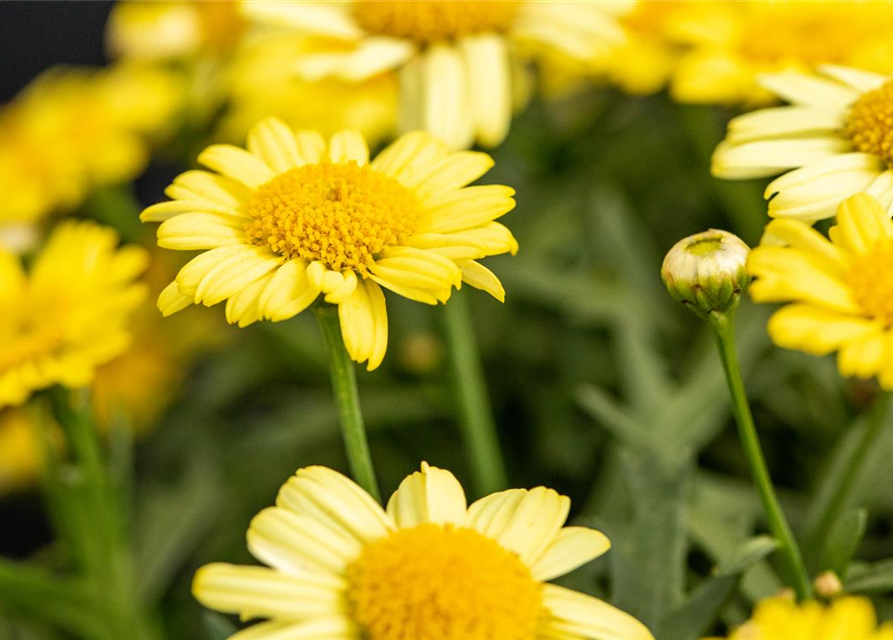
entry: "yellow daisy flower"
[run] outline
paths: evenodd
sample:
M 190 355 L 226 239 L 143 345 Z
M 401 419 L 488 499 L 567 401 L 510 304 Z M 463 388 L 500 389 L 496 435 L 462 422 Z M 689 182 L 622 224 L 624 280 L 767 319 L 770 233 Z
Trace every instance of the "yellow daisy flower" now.
M 615 19 L 632 5 L 626 2 L 537 2 L 515 1 L 465 2 L 436 1 L 272 2 L 245 0 L 242 11 L 253 20 L 290 26 L 305 34 L 326 38 L 330 44 L 329 50 L 299 57 L 298 70 L 307 80 L 335 77 L 350 81 L 364 80 L 382 73 L 399 70 L 401 87 L 401 125 L 404 130 L 420 129 L 430 131 L 456 149 L 467 148 L 476 141 L 484 146 L 497 146 L 508 133 L 512 113 L 514 90 L 511 70 L 518 50 L 556 49 L 573 59 L 588 61 L 605 57 L 624 36 Z
M 893 636 L 893 625 L 886 624 L 879 629 L 874 608 L 869 599 L 860 597 L 844 597 L 827 605 L 812 601 L 797 604 L 792 598 L 778 597 L 762 601 L 756 606 L 752 619 L 731 634 L 727 640 L 890 640 Z
M 319 49 L 320 45 L 311 39 L 290 33 L 275 32 L 244 39 L 235 50 L 221 80 L 228 97 L 228 105 L 220 127 L 219 138 L 227 141 L 244 140 L 249 129 L 261 119 L 271 116 L 279 117 L 291 127 L 317 130 L 327 136 L 348 127 L 360 130 L 371 145 L 393 136 L 395 131 L 398 93 L 396 77 L 392 74 L 382 74 L 361 82 L 349 82 L 335 78 L 309 82 L 294 73 L 293 64 L 297 57 Z M 269 86 L 275 86 L 277 91 L 268 91 Z
M 830 241 L 806 223 L 795 220 L 775 220 L 768 225 L 761 245 L 751 252 L 746 266 L 755 278 L 748 290 L 756 302 L 790 302 L 771 317 L 768 328 L 772 340 L 780 346 L 819 355 L 838 351 L 838 365 L 842 375 L 864 378 L 878 376 L 882 387 L 893 391 L 893 223 L 875 198 L 859 193 L 842 203 L 837 214 L 837 224 L 830 229 Z
M 25 411 L 17 408 L 0 409 L 0 496 L 30 487 L 36 482 L 43 463 L 43 456 L 40 443 Z
M 803 2 L 796 0 L 735 0 L 724 2 L 689 2 L 687 11 L 681 12 L 674 24 L 673 37 L 685 50 L 674 73 L 671 89 L 673 97 L 682 102 L 721 104 L 741 104 L 768 103 L 773 96 L 758 85 L 756 80 L 760 74 L 794 70 L 808 72 L 823 64 L 844 65 L 887 73 L 893 66 L 893 46 L 888 35 L 893 25 L 893 3 L 884 0 Z
M 727 138 L 716 148 L 711 169 L 716 177 L 734 179 L 758 178 L 787 172 L 766 187 L 770 216 L 794 218 L 810 222 L 832 217 L 841 200 L 863 191 L 877 197 L 884 207 L 893 211 L 893 78 L 851 68 L 823 66 L 818 76 L 792 72 L 762 77 L 761 84 L 792 105 L 764 109 L 737 117 L 730 122 Z
M 27 275 L 16 255 L 0 251 L 0 331 L 0 407 L 22 404 L 34 391 L 58 384 L 73 387 L 86 386 L 93 378 L 96 367 L 123 353 L 128 347 L 130 335 L 127 325 L 130 314 L 146 297 L 145 286 L 133 281 L 147 266 L 146 250 L 133 246 L 117 249 L 118 238 L 112 230 L 89 223 L 68 222 L 58 225 Z
M 232 640 L 272 640 L 280 638 L 326 638 L 330 640 L 601 640 L 653 640 L 648 630 L 634 618 L 598 599 L 544 582 L 565 574 L 605 553 L 611 545 L 603 533 L 583 527 L 564 527 L 571 501 L 550 489 L 511 490 L 491 495 L 467 507 L 464 491 L 452 473 L 422 464 L 422 470 L 407 477 L 390 499 L 386 511 L 352 481 L 325 467 L 302 468 L 280 490 L 276 507 L 266 509 L 252 521 L 247 535 L 249 551 L 272 568 L 215 564 L 202 567 L 195 576 L 192 592 L 207 607 L 248 618 L 271 618 L 232 636 Z
M 367 362 L 370 370 L 380 365 L 386 351 L 388 328 L 383 287 L 412 300 L 430 304 L 444 303 L 463 281 L 503 301 L 505 293 L 497 277 L 477 259 L 518 250 L 516 241 L 508 229 L 494 220 L 514 208 L 514 189 L 499 185 L 465 187 L 494 165 L 490 156 L 477 152 L 451 152 L 445 144 L 424 131 L 405 134 L 370 162 L 368 147 L 359 131 L 341 131 L 327 142 L 318 132 L 293 131 L 275 117 L 261 121 L 248 134 L 248 151 L 229 145 L 212 145 L 198 157 L 201 163 L 220 172 L 190 171 L 179 176 L 166 192 L 175 200 L 151 206 L 141 215 L 144 221 L 161 222 L 157 242 L 162 248 L 205 251 L 187 264 L 159 297 L 159 308 L 167 316 L 195 302 L 210 306 L 226 300 L 226 319 L 243 327 L 263 318 L 279 322 L 297 315 L 322 295 L 327 303 L 337 304 L 345 346 L 355 362 Z

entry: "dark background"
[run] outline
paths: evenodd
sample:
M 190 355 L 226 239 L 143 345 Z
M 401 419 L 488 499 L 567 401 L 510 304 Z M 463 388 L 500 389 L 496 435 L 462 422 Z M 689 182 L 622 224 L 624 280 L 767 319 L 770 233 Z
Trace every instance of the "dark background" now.
M 104 46 L 104 25 L 113 2 L 97 1 L 0 1 L 0 85 L 0 101 L 6 102 L 43 70 L 56 64 L 99 65 L 105 61 Z

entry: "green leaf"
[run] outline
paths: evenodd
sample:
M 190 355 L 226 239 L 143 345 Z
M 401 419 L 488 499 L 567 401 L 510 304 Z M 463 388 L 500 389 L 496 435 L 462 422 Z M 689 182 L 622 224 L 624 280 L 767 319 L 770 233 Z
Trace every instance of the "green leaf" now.
M 821 567 L 833 571 L 841 578 L 845 578 L 848 566 L 850 561 L 857 551 L 865 533 L 867 522 L 867 511 L 863 509 L 857 509 L 849 512 L 834 525 L 827 538 L 823 553 Z
M 218 613 L 210 611 L 205 611 L 202 618 L 207 637 L 211 640 L 225 640 L 237 632 L 238 628 L 224 616 Z
M 730 556 L 722 561 L 715 570 L 715 575 L 720 576 L 738 575 L 765 558 L 778 548 L 778 542 L 770 536 L 758 536 L 747 541 Z
M 845 591 L 853 593 L 881 593 L 893 591 L 893 559 L 888 559 L 863 568 L 853 569 L 850 578 L 845 581 Z
M 769 536 L 759 536 L 749 540 L 737 549 L 716 568 L 714 576 L 700 585 L 681 606 L 673 610 L 662 620 L 657 637 L 663 640 L 694 640 L 702 635 L 708 628 L 730 596 L 741 574 L 754 566 L 778 548 L 778 542 Z

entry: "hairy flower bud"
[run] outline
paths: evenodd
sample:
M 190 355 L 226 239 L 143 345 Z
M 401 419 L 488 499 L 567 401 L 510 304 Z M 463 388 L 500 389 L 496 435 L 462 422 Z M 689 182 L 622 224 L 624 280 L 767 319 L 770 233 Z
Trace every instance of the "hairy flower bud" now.
M 722 312 L 734 309 L 738 302 L 741 292 L 745 290 L 750 280 L 745 265 L 749 250 L 748 246 L 735 235 L 725 231 L 713 229 L 687 237 L 676 243 L 667 254 L 662 265 L 661 276 L 670 294 L 702 318 L 715 311 Z

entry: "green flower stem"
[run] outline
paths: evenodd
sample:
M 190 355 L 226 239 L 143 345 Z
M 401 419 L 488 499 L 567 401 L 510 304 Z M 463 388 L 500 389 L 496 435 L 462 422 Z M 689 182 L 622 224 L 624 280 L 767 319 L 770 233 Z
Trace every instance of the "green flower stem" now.
M 453 373 L 455 394 L 461 414 L 460 421 L 464 443 L 473 475 L 474 487 L 481 496 L 507 488 L 507 477 L 483 374 L 466 292 L 458 291 L 452 295 L 444 310 L 447 336 Z
M 709 323 L 714 330 L 731 397 L 733 411 L 738 428 L 740 439 L 765 511 L 771 532 L 779 544 L 779 551 L 787 578 L 794 587 L 800 600 L 811 597 L 812 589 L 801 553 L 779 503 L 761 448 L 741 375 L 735 343 L 734 326 L 734 310 L 726 312 L 711 312 L 708 316 Z
M 381 500 L 360 406 L 354 364 L 350 358 L 343 341 L 337 307 L 329 304 L 320 304 L 315 307 L 316 316 L 328 350 L 333 391 L 338 408 L 343 437 L 350 468 L 355 480 L 377 501 Z
M 886 420 L 890 407 L 890 394 L 884 392 L 878 399 L 869 417 L 860 439 L 852 453 L 846 461 L 845 472 L 831 499 L 828 503 L 809 539 L 813 544 L 817 557 L 821 552 L 821 537 L 827 536 L 830 530 L 839 519 L 853 492 L 857 485 L 857 480 L 864 467 L 864 462 L 869 453 L 875 446 L 886 425 Z

